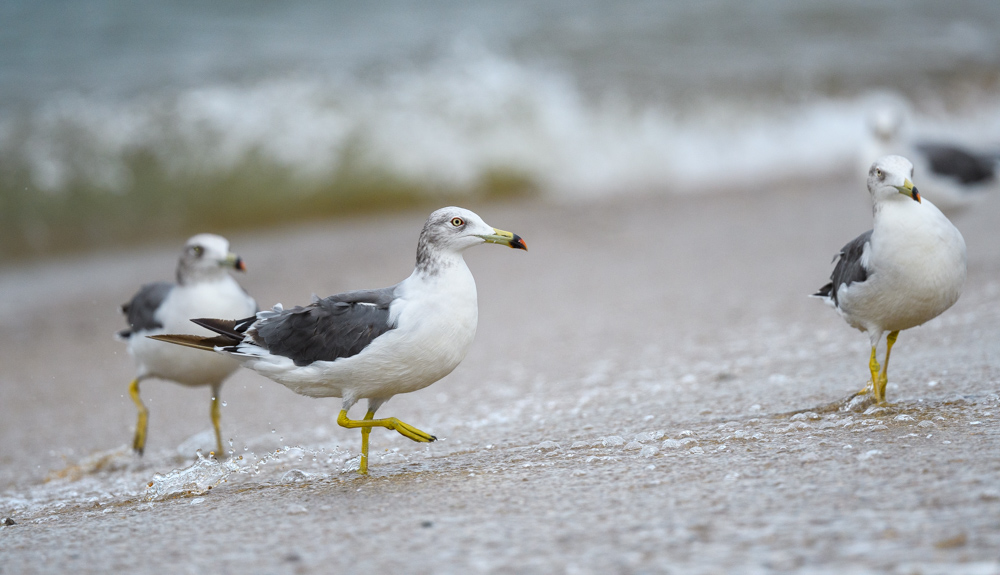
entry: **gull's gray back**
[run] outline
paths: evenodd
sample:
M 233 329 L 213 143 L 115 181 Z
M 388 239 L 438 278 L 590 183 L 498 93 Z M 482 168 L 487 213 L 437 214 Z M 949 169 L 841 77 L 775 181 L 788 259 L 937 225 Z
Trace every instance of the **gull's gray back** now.
M 331 361 L 356 355 L 368 346 L 373 340 L 395 327 L 389 324 L 389 307 L 393 299 L 394 287 L 375 290 L 362 290 L 340 294 L 317 300 L 309 305 L 279 312 L 258 322 L 248 333 L 256 344 L 267 349 L 270 353 L 290 358 L 298 366 L 308 365 L 316 361 Z
M 934 144 L 919 144 L 915 147 L 925 155 L 932 171 L 938 175 L 955 179 L 962 184 L 973 184 L 991 181 L 996 177 L 997 163 L 997 158 L 986 155 L 980 155 L 953 146 Z
M 155 313 L 170 292 L 174 289 L 175 284 L 163 281 L 143 285 L 139 292 L 135 294 L 131 301 L 121 306 L 122 311 L 126 316 L 130 328 L 118 332 L 119 337 L 128 338 L 135 332 L 151 330 L 163 327 L 155 318 Z
M 862 264 L 862 258 L 864 251 L 864 247 L 870 240 L 873 230 L 869 230 L 844 246 L 840 252 L 837 263 L 831 275 L 831 282 L 824 286 L 814 295 L 831 298 L 835 304 L 839 305 L 837 292 L 843 284 L 850 285 L 856 282 L 864 282 L 868 277 L 868 271 Z

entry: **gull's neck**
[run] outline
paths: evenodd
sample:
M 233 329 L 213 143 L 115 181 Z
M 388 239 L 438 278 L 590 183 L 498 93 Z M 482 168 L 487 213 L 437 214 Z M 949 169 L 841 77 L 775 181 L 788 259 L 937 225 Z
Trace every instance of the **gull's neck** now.
M 436 251 L 432 254 L 428 253 L 425 258 L 419 259 L 411 275 L 402 283 L 406 285 L 404 291 L 408 293 L 420 293 L 445 295 L 457 302 L 454 298 L 463 299 L 469 295 L 475 302 L 476 292 L 475 284 L 472 274 L 465 261 L 462 252 L 448 251 Z
M 183 262 L 178 264 L 176 275 L 177 284 L 184 286 L 188 286 L 197 284 L 223 280 L 230 277 L 228 273 L 220 267 L 209 269 L 201 269 L 185 266 Z
M 876 199 L 873 203 L 873 217 L 877 220 L 882 216 L 884 211 L 888 210 L 888 213 L 899 213 L 911 210 L 915 208 L 919 208 L 921 204 L 908 197 L 901 194 L 897 194 L 887 198 Z
M 457 251 L 437 249 L 422 238 L 418 245 L 416 263 L 413 274 L 429 278 L 448 273 L 452 268 L 467 268 L 461 251 Z

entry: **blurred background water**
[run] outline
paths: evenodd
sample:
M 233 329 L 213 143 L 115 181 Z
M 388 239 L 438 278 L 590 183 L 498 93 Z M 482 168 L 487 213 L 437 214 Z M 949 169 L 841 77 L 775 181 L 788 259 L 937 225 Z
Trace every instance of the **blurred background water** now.
M 216 2 L 108 0 L 5 0 L 0 12 L 0 261 L 63 250 L 107 246 L 142 237 L 172 237 L 203 230 L 219 231 L 425 203 L 530 195 L 574 201 L 620 193 L 695 193 L 837 177 L 856 168 L 872 110 L 888 104 L 906 109 L 915 130 L 984 146 L 1000 147 L 1000 2 L 993 0 L 917 1 L 874 0 L 626 1 L 545 0 L 539 2 L 435 0 L 370 2 L 222 0 Z

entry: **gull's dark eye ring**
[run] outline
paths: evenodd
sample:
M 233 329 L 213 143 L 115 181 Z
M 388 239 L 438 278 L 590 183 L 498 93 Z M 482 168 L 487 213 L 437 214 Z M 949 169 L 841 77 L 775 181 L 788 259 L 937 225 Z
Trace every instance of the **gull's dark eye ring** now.
M 204 253 L 204 248 L 199 245 L 198 245 L 190 247 L 191 251 L 195 256 L 201 258 Z
M 883 173 L 880 169 L 876 169 L 876 176 L 881 179 L 883 178 Z
M 456 227 L 459 227 L 465 224 L 465 222 L 462 218 L 458 217 L 454 217 L 451 221 L 451 224 Z

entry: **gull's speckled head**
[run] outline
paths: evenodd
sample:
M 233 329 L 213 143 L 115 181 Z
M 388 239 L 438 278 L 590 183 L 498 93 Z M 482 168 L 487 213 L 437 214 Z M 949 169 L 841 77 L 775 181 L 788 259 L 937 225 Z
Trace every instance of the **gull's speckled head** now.
M 875 203 L 886 201 L 903 199 L 901 195 L 919 203 L 921 199 L 917 189 L 912 183 L 913 171 L 913 166 L 911 162 L 902 156 L 890 155 L 881 158 L 872 164 L 868 174 L 867 185 Z
M 471 211 L 460 207 L 446 207 L 435 211 L 430 215 L 423 228 L 418 244 L 417 265 L 429 271 L 433 266 L 433 262 L 439 259 L 439 255 L 446 253 L 459 253 L 470 247 L 486 243 L 502 244 L 517 249 L 527 250 L 525 242 L 515 234 L 494 228 L 485 223 L 478 215 Z

